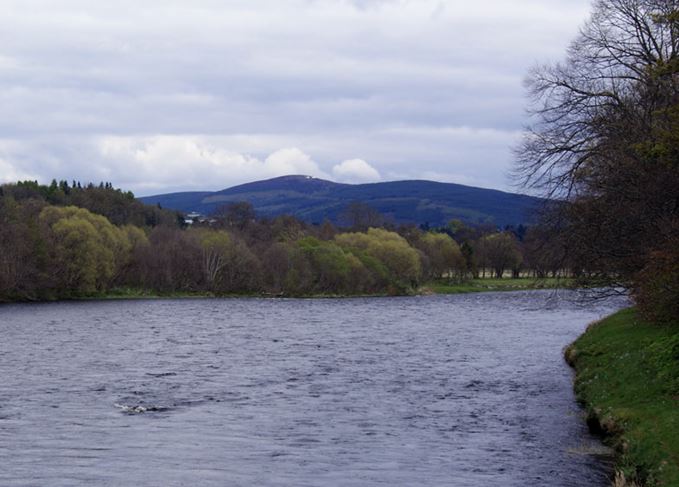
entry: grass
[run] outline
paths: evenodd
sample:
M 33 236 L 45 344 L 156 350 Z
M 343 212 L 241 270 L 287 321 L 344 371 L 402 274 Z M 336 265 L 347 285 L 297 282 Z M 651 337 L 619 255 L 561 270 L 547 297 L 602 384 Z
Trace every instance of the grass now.
M 566 352 L 566 358 L 576 370 L 575 389 L 577 398 L 586 408 L 590 427 L 604 434 L 606 440 L 617 452 L 617 472 L 616 485 L 679 486 L 679 327 L 661 327 L 644 322 L 633 308 L 613 315 L 591 326 Z
M 555 278 L 537 279 L 524 277 L 515 279 L 509 278 L 498 279 L 496 278 L 484 278 L 468 280 L 461 283 L 431 282 L 422 287 L 424 293 L 443 294 L 451 294 L 496 291 L 510 291 L 553 288 L 560 288 L 569 287 L 572 281 L 571 279 L 561 278 Z

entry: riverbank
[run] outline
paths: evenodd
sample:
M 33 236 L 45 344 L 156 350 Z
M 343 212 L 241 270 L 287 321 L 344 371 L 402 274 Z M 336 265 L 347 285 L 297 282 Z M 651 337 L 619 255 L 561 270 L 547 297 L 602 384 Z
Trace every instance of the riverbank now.
M 604 441 L 616 450 L 616 486 L 679 486 L 679 333 L 677 328 L 657 326 L 644 322 L 634 309 L 626 309 L 590 326 L 584 334 L 566 350 L 566 360 L 576 369 L 575 392 L 578 399 L 586 408 L 588 424 L 593 431 L 604 435 Z
M 453 294 L 481 292 L 516 291 L 523 290 L 546 289 L 567 288 L 571 287 L 573 280 L 568 278 L 549 278 L 541 279 L 522 277 L 524 278 L 485 278 L 473 279 L 459 283 L 432 282 L 426 284 L 421 287 L 421 294 Z
M 186 292 L 172 292 L 162 293 L 150 290 L 131 288 L 115 288 L 105 293 L 100 293 L 84 296 L 74 296 L 76 300 L 156 299 L 211 298 L 351 298 L 424 295 L 441 294 L 458 294 L 478 292 L 489 292 L 568 288 L 573 280 L 561 278 L 536 279 L 532 278 L 506 278 L 502 279 L 492 278 L 480 278 L 457 283 L 451 283 L 444 281 L 429 282 L 414 290 L 399 292 L 368 294 L 325 294 L 303 295 L 267 294 L 259 293 L 217 294 L 206 291 Z

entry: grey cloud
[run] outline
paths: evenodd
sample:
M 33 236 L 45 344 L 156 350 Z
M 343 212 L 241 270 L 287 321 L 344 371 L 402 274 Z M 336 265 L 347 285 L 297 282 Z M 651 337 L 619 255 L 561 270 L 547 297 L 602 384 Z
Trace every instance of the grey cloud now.
M 125 174 L 125 163 L 102 156 L 97 141 L 112 136 L 134 139 L 170 136 L 206 141 L 223 151 L 250 155 L 262 161 L 279 150 L 294 147 L 318 161 L 319 171 L 328 174 L 344 161 L 362 159 L 375 168 L 383 178 L 433 175 L 475 181 L 478 185 L 506 188 L 511 144 L 523 122 L 522 78 L 530 64 L 559 57 L 587 11 L 588 1 L 489 0 L 478 2 L 419 0 L 252 0 L 182 2 L 177 1 L 113 2 L 6 0 L 0 8 L 0 134 L 1 180 L 23 173 L 49 180 L 53 177 L 107 177 L 139 189 L 153 185 Z M 207 188 L 215 180 L 207 174 L 194 182 Z

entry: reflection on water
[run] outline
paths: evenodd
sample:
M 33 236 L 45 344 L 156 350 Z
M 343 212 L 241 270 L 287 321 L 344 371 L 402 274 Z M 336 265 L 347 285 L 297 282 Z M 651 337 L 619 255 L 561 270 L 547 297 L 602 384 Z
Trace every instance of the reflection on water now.
M 625 304 L 617 300 L 581 306 L 546 291 L 448 296 L 331 300 L 181 300 L 67 303 L 0 306 L 0 486 L 369 486 L 373 485 L 464 486 L 563 486 L 606 485 L 606 471 L 601 462 L 597 441 L 588 436 L 571 392 L 571 372 L 561 359 L 562 349 L 592 321 Z

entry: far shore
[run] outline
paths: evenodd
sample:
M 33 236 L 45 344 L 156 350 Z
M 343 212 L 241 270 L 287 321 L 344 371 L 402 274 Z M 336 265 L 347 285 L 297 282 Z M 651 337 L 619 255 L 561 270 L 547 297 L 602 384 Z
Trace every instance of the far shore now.
M 517 278 L 504 278 L 484 278 L 472 279 L 461 282 L 454 282 L 443 280 L 425 283 L 416 289 L 407 292 L 374 294 L 331 294 L 295 295 L 264 293 L 219 294 L 204 291 L 196 292 L 176 292 L 160 293 L 155 291 L 130 288 L 115 288 L 106 293 L 76 296 L 65 299 L 41 299 L 21 301 L 8 301 L 0 304 L 56 302 L 65 301 L 125 300 L 200 299 L 258 298 L 285 299 L 330 299 L 396 297 L 477 293 L 484 292 L 501 292 L 546 289 L 568 289 L 573 288 L 573 278 L 547 278 L 541 279 L 525 277 Z

